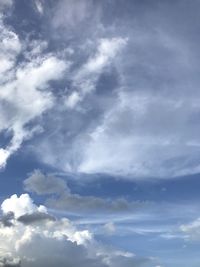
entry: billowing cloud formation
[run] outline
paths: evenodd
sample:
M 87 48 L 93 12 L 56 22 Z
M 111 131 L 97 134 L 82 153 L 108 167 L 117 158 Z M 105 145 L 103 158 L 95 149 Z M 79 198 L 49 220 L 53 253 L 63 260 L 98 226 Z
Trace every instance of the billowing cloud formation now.
M 40 212 L 45 212 L 46 210 L 47 209 L 43 206 L 42 205 L 38 207 L 34 204 L 32 200 L 29 196 L 28 194 L 23 194 L 19 197 L 15 194 L 16 195 L 12 195 L 9 199 L 4 200 L 1 206 L 1 208 L 4 214 L 6 214 L 9 212 L 13 212 L 17 218 L 18 217 L 21 216 L 27 213 Z
M 147 263 L 151 264 L 150 260 L 137 258 L 133 254 L 109 249 L 107 250 L 96 242 L 93 238 L 91 233 L 86 230 L 78 231 L 68 219 L 64 218 L 53 220 L 29 220 L 27 224 L 27 218 L 30 218 L 32 211 L 41 209 L 35 205 L 28 195 L 21 195 L 19 198 L 15 196 L 8 199 L 4 200 L 1 207 L 4 215 L 8 210 L 8 203 L 12 203 L 11 210 L 15 216 L 12 227 L 7 227 L 3 224 L 0 228 L 0 263 L 2 267 L 9 266 L 22 266 L 26 267 L 39 266 L 68 266 L 73 267 L 77 266 L 106 267 L 123 266 L 127 267 L 132 266 L 143 266 Z M 22 212 L 26 212 L 22 216 L 18 217 Z M 20 201 L 25 198 L 25 202 Z

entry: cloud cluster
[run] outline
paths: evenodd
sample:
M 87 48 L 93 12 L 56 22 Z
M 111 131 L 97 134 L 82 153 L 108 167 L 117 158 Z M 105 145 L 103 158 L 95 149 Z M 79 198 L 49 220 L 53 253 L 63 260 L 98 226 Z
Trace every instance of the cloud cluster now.
M 131 253 L 128 253 L 111 249 L 107 249 L 95 241 L 91 233 L 87 230 L 77 230 L 73 224 L 66 218 L 54 219 L 55 220 L 49 219 L 50 215 L 46 213 L 46 217 L 36 216 L 35 210 L 40 210 L 40 208 L 35 205 L 29 195 L 26 194 L 19 197 L 13 196 L 3 201 L 1 208 L 4 216 L 8 213 L 8 202 L 11 208 L 9 212 L 13 212 L 12 225 L 9 226 L 1 224 L 0 229 L 0 263 L 2 267 L 11 266 L 22 266 L 26 267 L 43 266 L 69 266 L 73 267 L 78 266 L 87 266 L 106 267 L 123 266 L 127 267 L 132 266 L 146 266 L 146 262 L 152 266 L 150 259 L 138 258 Z

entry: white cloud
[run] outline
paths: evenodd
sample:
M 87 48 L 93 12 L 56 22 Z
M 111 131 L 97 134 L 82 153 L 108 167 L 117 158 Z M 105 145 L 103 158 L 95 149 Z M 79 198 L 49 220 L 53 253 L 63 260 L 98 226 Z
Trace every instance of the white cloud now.
M 70 108 L 74 108 L 79 102 L 83 101 L 84 97 L 88 94 L 95 90 L 97 82 L 100 76 L 103 72 L 105 68 L 110 66 L 110 64 L 114 64 L 114 60 L 117 55 L 127 43 L 128 40 L 125 38 L 107 38 L 99 40 L 97 50 L 95 54 L 89 58 L 89 59 L 75 74 L 72 78 L 73 87 L 77 89 L 71 93 L 65 101 L 66 107 Z
M 180 228 L 181 231 L 185 234 L 184 238 L 190 240 L 198 240 L 196 241 L 200 240 L 200 218 L 197 219 L 190 223 L 181 225 Z
M 18 220 L 14 220 L 12 226 L 6 227 L 2 225 L 0 228 L 0 264 L 4 264 L 10 262 L 13 264 L 8 266 L 22 266 L 26 267 L 43 266 L 63 266 L 78 267 L 76 266 L 106 267 L 125 266 L 123 267 L 136 266 L 142 266 L 148 263 L 151 265 L 150 259 L 138 259 L 134 254 L 115 250 L 110 248 L 106 248 L 94 240 L 92 234 L 87 230 L 77 230 L 75 226 L 66 218 L 59 218 L 61 219 L 53 220 L 40 221 L 28 225 L 20 223 Z M 14 195 L 2 203 L 2 211 L 6 214 L 8 210 L 8 204 L 12 209 L 15 216 L 16 216 L 25 212 L 30 212 L 41 209 L 35 205 L 28 195 L 22 195 L 18 197 Z
M 1 205 L 1 208 L 4 214 L 11 212 L 15 212 L 14 213 L 16 217 L 20 217 L 21 215 L 28 214 L 38 211 L 39 212 L 46 212 L 46 208 L 44 206 L 40 206 L 38 207 L 34 204 L 32 200 L 28 194 L 23 194 L 19 197 L 18 198 L 16 194 L 14 195 L 13 195 L 9 198 L 3 201 Z
M 70 109 L 73 109 L 79 102 L 80 100 L 81 102 L 81 97 L 79 93 L 75 91 L 71 93 L 65 101 L 65 106 Z
M 5 26 L 3 22 L 3 18 L 0 17 L 0 33 L 1 31 L 0 38 L 0 59 L 1 63 L 0 70 L 0 84 L 3 84 L 8 78 L 8 71 L 15 65 L 16 59 L 19 54 L 21 51 L 21 43 L 17 35 L 12 30 Z
M 44 12 L 44 7 L 42 1 L 38 0 L 35 0 L 35 3 L 37 11 L 42 15 Z
M 1 47 L 0 50 L 0 58 L 2 58 L 2 62 L 0 70 L 0 131 L 8 131 L 12 136 L 10 143 L 0 150 L 0 168 L 5 167 L 7 160 L 14 152 L 20 148 L 23 141 L 29 139 L 34 134 L 42 129 L 39 125 L 35 124 L 29 129 L 26 129 L 29 122 L 31 122 L 53 106 L 54 102 L 54 98 L 48 87 L 48 83 L 52 80 L 56 80 L 62 77 L 67 66 L 65 62 L 59 59 L 54 55 L 42 55 L 39 49 L 37 54 L 35 50 L 29 52 L 30 57 L 28 60 L 16 65 L 17 56 L 22 52 L 22 49 L 25 45 L 19 40 L 18 36 L 3 24 L 3 21 L 0 21 L 0 27 L 2 30 L 0 36 Z
M 115 233 L 116 229 L 115 224 L 113 222 L 110 222 L 106 223 L 103 227 L 103 228 L 107 234 L 111 234 L 111 235 Z
M 170 178 L 182 175 L 198 172 L 200 168 L 197 158 L 199 151 L 198 138 L 194 132 L 192 134 L 187 124 L 193 113 L 197 111 L 194 98 L 187 99 L 187 108 L 184 101 L 186 100 L 181 97 L 174 98 L 169 96 L 167 100 L 161 93 L 154 96 L 150 93 L 145 91 L 141 92 L 126 92 L 123 87 L 119 92 L 118 100 L 113 107 L 106 112 L 101 124 L 96 127 L 90 134 L 91 139 L 85 148 L 82 162 L 79 166 L 79 171 L 89 173 L 107 173 L 131 177 L 134 179 L 145 177 Z M 192 146 L 192 141 L 196 139 L 197 143 Z M 191 166 L 192 159 L 194 166 Z

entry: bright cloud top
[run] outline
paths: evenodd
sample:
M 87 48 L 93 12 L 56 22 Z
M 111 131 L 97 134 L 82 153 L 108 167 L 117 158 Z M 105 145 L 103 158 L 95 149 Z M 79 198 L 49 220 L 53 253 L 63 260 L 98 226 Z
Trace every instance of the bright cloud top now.
M 43 219 L 33 220 L 25 223 L 22 219 L 22 215 L 27 216 L 36 212 L 40 213 L 48 211 L 42 206 L 37 207 L 28 194 L 24 194 L 18 197 L 14 195 L 3 201 L 1 207 L 4 218 L 10 211 L 14 215 L 9 219 L 13 222 L 10 226 L 0 225 L 0 245 L 1 249 L 0 254 L 0 266 L 21 266 L 27 267 L 38 266 L 74 266 L 89 266 L 108 267 L 121 266 L 122 264 L 126 267 L 131 266 L 146 266 L 146 263 L 151 264 L 151 259 L 139 259 L 131 253 L 127 253 L 110 249 L 106 249 L 95 241 L 91 233 L 87 230 L 77 230 L 75 226 L 66 218 L 51 220 L 47 217 L 43 217 Z

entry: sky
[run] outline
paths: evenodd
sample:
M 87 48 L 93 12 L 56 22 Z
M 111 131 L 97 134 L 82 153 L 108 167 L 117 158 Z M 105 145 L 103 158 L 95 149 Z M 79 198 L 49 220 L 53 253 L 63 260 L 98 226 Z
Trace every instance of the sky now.
M 174 0 L 56 0 L 0 0 L 0 267 L 130 267 L 199 267 L 200 225 L 200 118 L 199 34 L 200 30 L 199 18 L 200 1 Z

